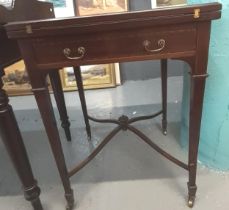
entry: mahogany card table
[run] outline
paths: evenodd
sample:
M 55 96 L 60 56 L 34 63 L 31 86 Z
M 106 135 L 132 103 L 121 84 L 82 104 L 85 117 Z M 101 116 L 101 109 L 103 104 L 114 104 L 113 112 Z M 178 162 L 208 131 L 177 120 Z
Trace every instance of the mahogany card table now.
M 209 43 L 210 37 L 211 21 L 220 18 L 221 14 L 221 3 L 208 3 L 210 4 L 187 5 L 157 8 L 152 10 L 103 15 L 34 21 L 17 22 L 11 23 L 6 26 L 7 33 L 9 38 L 17 40 L 24 60 L 27 68 L 33 90 L 56 162 L 64 188 L 67 202 L 67 209 L 73 209 L 74 205 L 74 198 L 70 183 L 70 177 L 72 176 L 93 159 L 110 140 L 121 130 L 134 132 L 143 141 L 173 163 L 187 171 L 189 175 L 188 182 L 188 207 L 193 206 L 197 189 L 196 183 L 197 161 L 202 108 L 207 70 Z M 50 71 L 64 67 L 74 67 L 77 82 L 81 83 L 82 79 L 79 66 L 83 65 L 98 64 L 117 62 L 126 62 L 148 60 L 154 60 L 157 59 L 175 59 L 184 61 L 188 63 L 190 67 L 190 79 L 191 83 L 190 94 L 189 139 L 189 146 L 188 163 L 182 162 L 158 146 L 142 132 L 133 125 L 136 121 L 150 119 L 162 113 L 160 111 L 149 116 L 140 116 L 131 119 L 124 115 L 117 119 L 95 119 L 94 117 L 88 116 L 90 120 L 102 123 L 113 123 L 117 125 L 101 142 L 98 146 L 88 157 L 75 167 L 69 170 L 67 169 L 59 135 L 53 112 L 49 93 L 47 88 L 46 77 Z M 6 102 L 0 107 L 0 111 L 7 106 L 8 101 L 4 101 Z

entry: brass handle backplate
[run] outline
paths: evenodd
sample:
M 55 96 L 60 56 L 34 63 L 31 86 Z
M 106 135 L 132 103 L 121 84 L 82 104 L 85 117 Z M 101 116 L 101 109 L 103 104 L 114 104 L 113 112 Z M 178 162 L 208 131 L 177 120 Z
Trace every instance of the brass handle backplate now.
M 78 60 L 83 58 L 86 52 L 86 49 L 83 47 L 78 47 L 77 52 L 79 55 L 80 56 L 71 56 L 72 52 L 70 48 L 65 48 L 63 51 L 63 55 L 64 53 L 65 57 L 71 60 Z
M 143 43 L 143 45 L 146 51 L 151 53 L 158 52 L 162 51 L 165 47 L 166 43 L 167 42 L 163 39 L 159 39 L 157 43 L 159 48 L 155 49 L 150 49 L 151 42 L 149 40 L 145 40 Z

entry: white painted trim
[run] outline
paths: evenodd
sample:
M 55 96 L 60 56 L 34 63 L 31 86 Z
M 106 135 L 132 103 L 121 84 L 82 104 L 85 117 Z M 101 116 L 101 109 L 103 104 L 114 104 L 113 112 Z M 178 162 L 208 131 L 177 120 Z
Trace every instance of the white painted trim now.
M 121 81 L 120 68 L 119 63 L 115 63 L 114 66 L 115 64 L 115 73 L 116 85 L 121 85 Z
M 157 0 L 151 0 L 151 8 L 156 8 L 157 6 Z
M 66 2 L 66 7 L 54 8 L 55 16 L 55 17 L 59 18 L 60 17 L 70 17 L 75 16 L 74 11 L 74 9 L 73 0 L 65 0 Z

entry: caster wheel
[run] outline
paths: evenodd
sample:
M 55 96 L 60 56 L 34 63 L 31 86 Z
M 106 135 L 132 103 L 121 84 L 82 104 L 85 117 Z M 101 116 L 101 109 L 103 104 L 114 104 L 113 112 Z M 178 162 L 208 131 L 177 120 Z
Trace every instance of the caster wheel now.
M 167 131 L 165 130 L 164 129 L 163 133 L 166 137 L 167 134 Z
M 192 208 L 194 205 L 194 199 L 189 198 L 188 203 L 188 207 Z

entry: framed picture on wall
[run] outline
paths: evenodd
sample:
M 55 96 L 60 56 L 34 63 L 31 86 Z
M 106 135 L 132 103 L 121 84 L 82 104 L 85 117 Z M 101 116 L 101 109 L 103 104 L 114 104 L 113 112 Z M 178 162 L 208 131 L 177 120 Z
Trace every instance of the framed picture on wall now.
M 30 94 L 32 93 L 31 88 L 30 82 L 26 71 L 25 70 L 25 66 L 23 60 L 20 61 L 4 69 L 5 73 L 5 74 L 3 77 L 4 88 L 8 93 L 10 95 L 23 95 Z
M 83 82 L 84 88 L 87 89 L 102 88 L 109 87 L 113 87 L 116 85 L 115 74 L 115 68 L 114 64 L 103 64 L 99 65 L 93 65 L 81 66 L 81 71 Z M 61 74 L 63 90 L 67 91 L 76 90 L 76 82 L 74 74 L 73 68 L 69 67 L 71 68 L 64 68 L 62 71 L 62 76 Z
M 67 5 L 66 0 L 50 0 L 50 2 L 52 2 L 54 7 L 66 7 L 66 3 Z
M 68 17 L 75 16 L 74 7 L 74 0 L 44 0 L 47 1 L 52 2 L 54 7 L 55 17 Z
M 9 66 L 4 69 L 5 74 L 2 78 L 4 84 L 4 88 L 7 92 L 9 96 L 27 95 L 32 94 L 32 87 L 31 87 L 29 78 L 27 72 L 25 68 L 25 65 L 23 60 L 21 60 Z M 50 84 L 48 76 L 47 78 L 48 86 L 50 91 L 52 91 L 51 85 Z
M 187 0 L 151 0 L 152 9 L 153 8 L 155 8 L 157 6 L 164 6 L 179 5 L 183 5 L 187 3 Z
M 80 16 L 84 16 L 100 14 L 109 13 L 124 12 L 129 10 L 129 7 L 128 0 L 75 0 L 76 2 L 76 14 Z
M 120 77 L 119 66 L 118 62 L 113 64 L 98 65 L 88 66 L 82 66 L 81 69 L 84 82 L 83 82 L 85 89 L 98 88 L 113 87 L 120 84 Z M 75 14 L 78 16 L 89 16 L 103 14 L 122 12 L 129 11 L 129 0 L 75 0 Z M 63 82 L 64 90 L 68 90 L 75 89 L 76 84 L 74 80 L 73 84 L 69 79 L 69 75 L 73 74 L 73 70 L 65 69 L 63 75 Z

